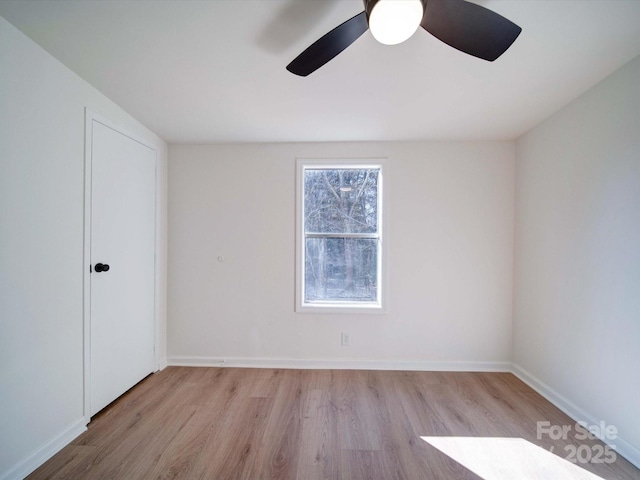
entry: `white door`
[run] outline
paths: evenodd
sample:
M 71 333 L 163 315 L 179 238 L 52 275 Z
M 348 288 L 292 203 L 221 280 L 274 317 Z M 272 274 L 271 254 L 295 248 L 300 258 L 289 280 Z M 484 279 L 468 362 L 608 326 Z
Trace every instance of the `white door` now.
M 125 392 L 154 370 L 155 315 L 155 182 L 156 152 L 149 147 L 91 118 L 91 157 L 90 302 L 90 406 L 89 411 L 92 416 Z

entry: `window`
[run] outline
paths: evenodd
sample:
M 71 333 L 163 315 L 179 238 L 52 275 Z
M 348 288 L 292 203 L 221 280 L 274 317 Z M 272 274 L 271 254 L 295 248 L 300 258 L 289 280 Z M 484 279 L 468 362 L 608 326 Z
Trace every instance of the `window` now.
M 341 309 L 352 311 L 360 309 L 381 310 L 383 305 L 382 296 L 382 230 L 382 190 L 383 172 L 381 162 L 362 161 L 326 162 L 300 160 L 298 164 L 298 214 L 297 263 L 297 307 L 299 311 L 324 309 L 335 311 Z

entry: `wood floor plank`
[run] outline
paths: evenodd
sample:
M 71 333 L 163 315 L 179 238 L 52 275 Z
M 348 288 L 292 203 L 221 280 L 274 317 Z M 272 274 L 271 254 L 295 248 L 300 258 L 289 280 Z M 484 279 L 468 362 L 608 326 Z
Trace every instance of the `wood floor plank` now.
M 88 430 L 29 476 L 29 480 L 79 479 L 86 480 L 167 480 L 171 479 L 202 480 L 358 480 L 363 479 L 398 480 L 538 478 L 640 480 L 640 471 L 619 455 L 612 463 L 582 463 L 575 465 L 563 460 L 567 450 L 581 448 L 589 454 L 605 447 L 598 439 L 578 439 L 574 421 L 514 376 L 506 373 L 480 373 L 257 369 L 170 367 L 146 379 L 93 418 Z M 566 438 L 554 439 L 538 434 L 538 421 L 569 428 Z
M 211 445 L 216 447 L 210 454 L 201 456 L 193 471 L 193 478 L 213 478 L 220 480 L 248 479 L 256 458 L 256 453 L 262 444 L 267 421 L 273 405 L 273 399 L 262 397 L 248 397 L 242 400 L 235 411 L 228 413 L 229 420 L 216 429 L 216 439 Z M 236 432 L 231 438 L 225 439 L 226 432 Z
M 98 447 L 81 445 L 69 445 L 62 451 L 55 455 L 38 470 L 38 478 L 44 480 L 63 480 L 69 477 L 69 472 L 73 470 L 78 464 L 84 461 L 89 457 L 94 454 Z
M 348 450 L 362 450 L 367 451 L 380 450 L 378 422 L 371 409 L 366 397 L 366 371 L 351 371 L 343 370 L 336 374 L 335 390 L 332 390 L 332 395 L 337 406 L 338 424 L 338 433 L 341 447 Z
M 203 447 L 188 475 L 182 478 L 228 478 L 228 463 L 221 453 L 227 453 L 230 448 L 245 449 L 244 445 L 239 446 L 245 429 L 254 428 L 248 421 L 263 423 L 265 414 L 258 410 L 251 410 L 252 406 L 256 408 L 267 404 L 259 398 L 250 397 L 256 370 L 223 369 L 227 371 L 221 379 L 221 387 L 206 400 L 208 414 L 208 429 L 211 433 L 209 440 Z M 254 444 L 259 444 L 262 438 L 258 437 L 253 439 Z M 233 431 L 233 435 L 228 434 Z
M 158 382 L 158 376 L 149 377 L 127 392 L 92 418 L 87 431 L 72 442 L 77 445 L 85 445 L 102 446 L 118 443 L 139 422 L 159 408 L 162 408 L 168 395 L 181 391 L 181 385 L 185 380 L 184 370 L 179 368 L 162 371 L 162 382 Z
M 296 478 L 315 479 L 336 479 L 340 476 L 339 463 L 340 446 L 338 441 L 337 413 L 337 407 L 331 396 L 329 387 L 324 389 L 314 389 L 310 390 L 305 402 L 303 419 L 301 429 L 301 441 L 298 461 L 296 469 Z
M 195 407 L 187 409 L 172 409 L 165 412 L 159 412 L 132 428 L 127 435 L 123 437 L 119 443 L 102 447 L 100 454 L 88 459 L 80 464 L 68 474 L 69 478 L 90 478 L 98 480 L 116 478 L 126 478 L 130 479 L 145 478 L 154 465 L 154 460 L 159 456 L 163 448 L 183 427 L 195 413 Z
M 375 480 L 383 478 L 381 470 L 380 451 L 356 450 L 342 450 L 341 464 L 344 465 L 340 478 L 344 479 Z
M 410 460 L 414 460 L 415 475 L 405 478 L 422 478 L 426 479 L 437 478 L 472 480 L 480 479 L 466 468 L 422 440 L 421 436 L 433 435 L 438 436 L 451 436 L 458 425 L 447 425 L 445 416 L 440 412 L 446 407 L 435 404 L 436 400 L 444 403 L 453 399 L 437 400 L 437 395 L 452 391 L 452 387 L 444 381 L 444 376 L 440 375 L 432 376 L 440 380 L 424 385 L 421 380 L 424 376 L 411 374 L 391 377 L 389 389 L 393 392 L 401 392 L 400 398 L 401 412 L 399 419 L 403 428 L 406 440 L 404 451 L 409 452 L 405 454 L 404 462 L 408 464 Z
M 162 451 L 153 469 L 146 473 L 146 478 L 150 479 L 163 480 L 186 478 L 196 478 L 194 472 L 197 461 L 202 457 L 205 446 L 213 443 L 216 432 L 216 423 L 210 411 L 201 408 L 192 416 L 178 434 L 168 444 Z
M 274 398 L 273 407 L 264 432 L 263 440 L 256 453 L 255 461 L 246 479 L 260 478 L 287 479 L 295 479 L 301 440 L 301 430 L 304 414 L 304 406 L 308 392 L 304 380 L 304 371 L 294 370 L 285 370 L 282 375 L 282 379 Z
M 280 382 L 285 375 L 283 375 L 284 370 L 276 369 L 247 369 L 247 375 L 252 379 L 251 396 L 254 397 L 262 397 L 273 398 L 279 386 Z

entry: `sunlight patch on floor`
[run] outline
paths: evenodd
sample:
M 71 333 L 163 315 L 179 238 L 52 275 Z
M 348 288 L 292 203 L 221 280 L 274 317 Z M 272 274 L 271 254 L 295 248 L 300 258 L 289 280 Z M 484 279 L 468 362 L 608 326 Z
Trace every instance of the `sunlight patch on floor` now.
M 541 479 L 586 480 L 603 480 L 602 478 L 532 443 L 521 438 L 483 437 L 431 437 L 423 436 L 422 439 L 485 480 L 537 480 Z

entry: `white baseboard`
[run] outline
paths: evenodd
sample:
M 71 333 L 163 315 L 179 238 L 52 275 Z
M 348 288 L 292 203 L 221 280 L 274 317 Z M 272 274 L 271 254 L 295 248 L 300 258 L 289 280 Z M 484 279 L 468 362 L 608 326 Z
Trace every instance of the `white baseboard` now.
M 541 395 L 574 420 L 587 422 L 588 425 L 599 425 L 602 419 L 598 419 L 559 393 L 523 368 L 514 363 L 511 372 Z M 601 438 L 602 441 L 615 448 L 616 453 L 622 456 L 637 467 L 640 468 L 640 449 L 628 442 L 623 438 L 618 436 L 613 440 L 609 440 L 605 438 Z
M 87 430 L 85 418 L 76 422 L 30 455 L 1 476 L 0 480 L 21 480 L 31 473 L 66 446 L 83 432 Z
M 168 358 L 168 366 L 198 366 L 221 367 L 252 368 L 312 369 L 338 369 L 371 370 L 424 371 L 459 371 L 482 372 L 511 372 L 511 362 L 483 362 L 461 361 L 394 361 L 372 360 L 336 359 L 296 359 L 262 358 L 247 358 L 231 357 L 225 358 L 190 356 L 173 356 Z

